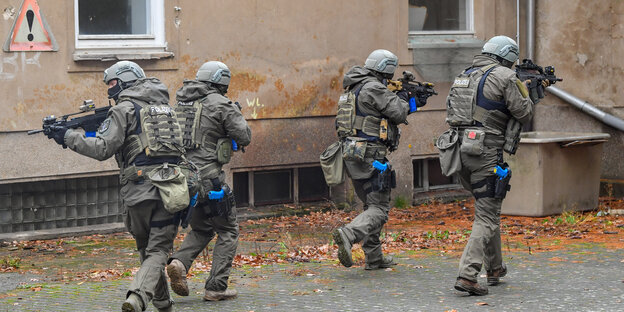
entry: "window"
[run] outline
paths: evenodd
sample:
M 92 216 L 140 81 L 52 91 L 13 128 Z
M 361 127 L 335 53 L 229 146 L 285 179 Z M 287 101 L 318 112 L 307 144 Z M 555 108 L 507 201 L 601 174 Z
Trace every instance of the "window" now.
M 237 207 L 253 207 L 265 205 L 293 203 L 298 204 L 304 202 L 308 202 L 321 201 L 327 199 L 330 195 L 330 189 L 326 184 L 322 170 L 320 166 L 304 166 L 292 168 L 282 168 L 274 170 L 250 171 L 233 173 L 233 186 Z
M 444 34 L 467 33 L 471 34 L 473 31 L 473 0 L 409 0 L 409 30 L 410 34 Z
M 74 60 L 89 59 L 103 59 L 114 56 L 114 54 L 124 54 L 125 59 L 143 59 L 167 57 L 173 53 L 162 53 L 166 50 L 164 15 L 164 0 L 75 0 L 75 28 L 76 38 L 75 42 L 76 50 Z M 149 53 L 155 53 L 150 57 Z
M 413 181 L 414 189 L 420 191 L 428 191 L 436 189 L 455 188 L 459 182 L 455 176 L 447 177 L 442 174 L 440 165 L 439 158 L 429 158 L 425 159 L 416 159 L 412 161 L 413 165 Z
M 325 199 L 329 197 L 329 188 L 325 182 L 325 179 L 321 167 L 317 166 L 315 167 L 310 167 L 298 168 L 298 193 L 300 202 L 309 201 L 317 201 Z
M 258 171 L 253 173 L 254 192 L 253 190 L 255 205 L 279 204 L 293 202 L 292 181 L 292 170 L 273 170 L 271 171 Z

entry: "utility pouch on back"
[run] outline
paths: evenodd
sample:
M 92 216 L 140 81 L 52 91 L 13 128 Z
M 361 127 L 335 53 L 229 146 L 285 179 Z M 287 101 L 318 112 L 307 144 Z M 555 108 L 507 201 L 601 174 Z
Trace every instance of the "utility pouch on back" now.
M 344 181 L 344 167 L 342 149 L 342 142 L 338 141 L 329 146 L 320 156 L 320 162 L 326 182 L 328 186 L 334 186 L 339 184 Z
M 217 140 L 216 147 L 217 160 L 221 165 L 226 164 L 230 162 L 232 155 L 233 150 L 232 149 L 232 140 L 229 138 L 220 138 Z
M 469 155 L 482 155 L 484 148 L 485 132 L 481 129 L 469 128 L 464 130 L 463 136 L 460 149 L 462 153 L 465 153 Z
M 436 141 L 436 146 L 439 150 L 440 164 L 442 173 L 446 176 L 450 176 L 460 171 L 462 167 L 461 161 L 459 141 L 459 134 L 457 130 L 452 128 L 444 132 Z
M 186 178 L 182 172 L 179 166 L 165 163 L 149 172 L 148 176 L 152 183 L 157 187 L 165 208 L 170 213 L 175 213 L 188 207 L 190 201 L 189 190 Z
M 343 156 L 344 160 L 354 160 L 363 161 L 365 157 L 367 143 L 366 139 L 357 137 L 347 137 L 343 144 Z

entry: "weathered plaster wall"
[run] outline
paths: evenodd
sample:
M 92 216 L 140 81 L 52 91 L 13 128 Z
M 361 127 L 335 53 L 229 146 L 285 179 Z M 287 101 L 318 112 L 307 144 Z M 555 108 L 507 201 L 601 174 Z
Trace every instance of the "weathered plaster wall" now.
M 624 2 L 615 0 L 609 1 L 583 1 L 577 0 L 565 1 L 537 1 L 536 30 L 536 60 L 542 65 L 555 65 L 557 75 L 565 79 L 556 86 L 619 118 L 624 118 L 624 106 L 621 101 L 624 92 L 620 85 L 624 78 L 624 60 L 621 56 L 621 52 L 624 48 Z M 535 126 L 537 130 L 566 131 L 604 132 L 611 134 L 611 139 L 605 145 L 602 156 L 602 178 L 622 179 L 624 175 L 624 162 L 621 155 L 621 148 L 624 141 L 624 137 L 621 132 L 605 125 L 552 95 L 550 95 L 537 105 L 535 120 Z

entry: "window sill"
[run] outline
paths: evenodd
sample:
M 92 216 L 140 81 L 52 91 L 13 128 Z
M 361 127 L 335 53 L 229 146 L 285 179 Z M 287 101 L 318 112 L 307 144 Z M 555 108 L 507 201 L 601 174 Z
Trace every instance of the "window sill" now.
M 73 61 L 106 61 L 129 60 L 152 60 L 165 59 L 174 57 L 174 53 L 172 52 L 161 50 L 160 51 L 139 49 L 107 50 L 90 49 L 88 50 L 76 50 L 73 54 Z

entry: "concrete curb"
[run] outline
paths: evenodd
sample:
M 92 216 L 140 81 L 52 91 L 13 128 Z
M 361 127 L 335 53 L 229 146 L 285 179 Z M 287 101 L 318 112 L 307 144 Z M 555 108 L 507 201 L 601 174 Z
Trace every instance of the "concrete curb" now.
M 24 241 L 53 239 L 74 236 L 80 236 L 98 234 L 105 234 L 122 232 L 126 231 L 125 225 L 122 223 L 110 223 L 106 224 L 102 224 L 76 227 L 62 228 L 44 230 L 26 231 L 22 232 L 6 233 L 0 234 L 0 242 Z

